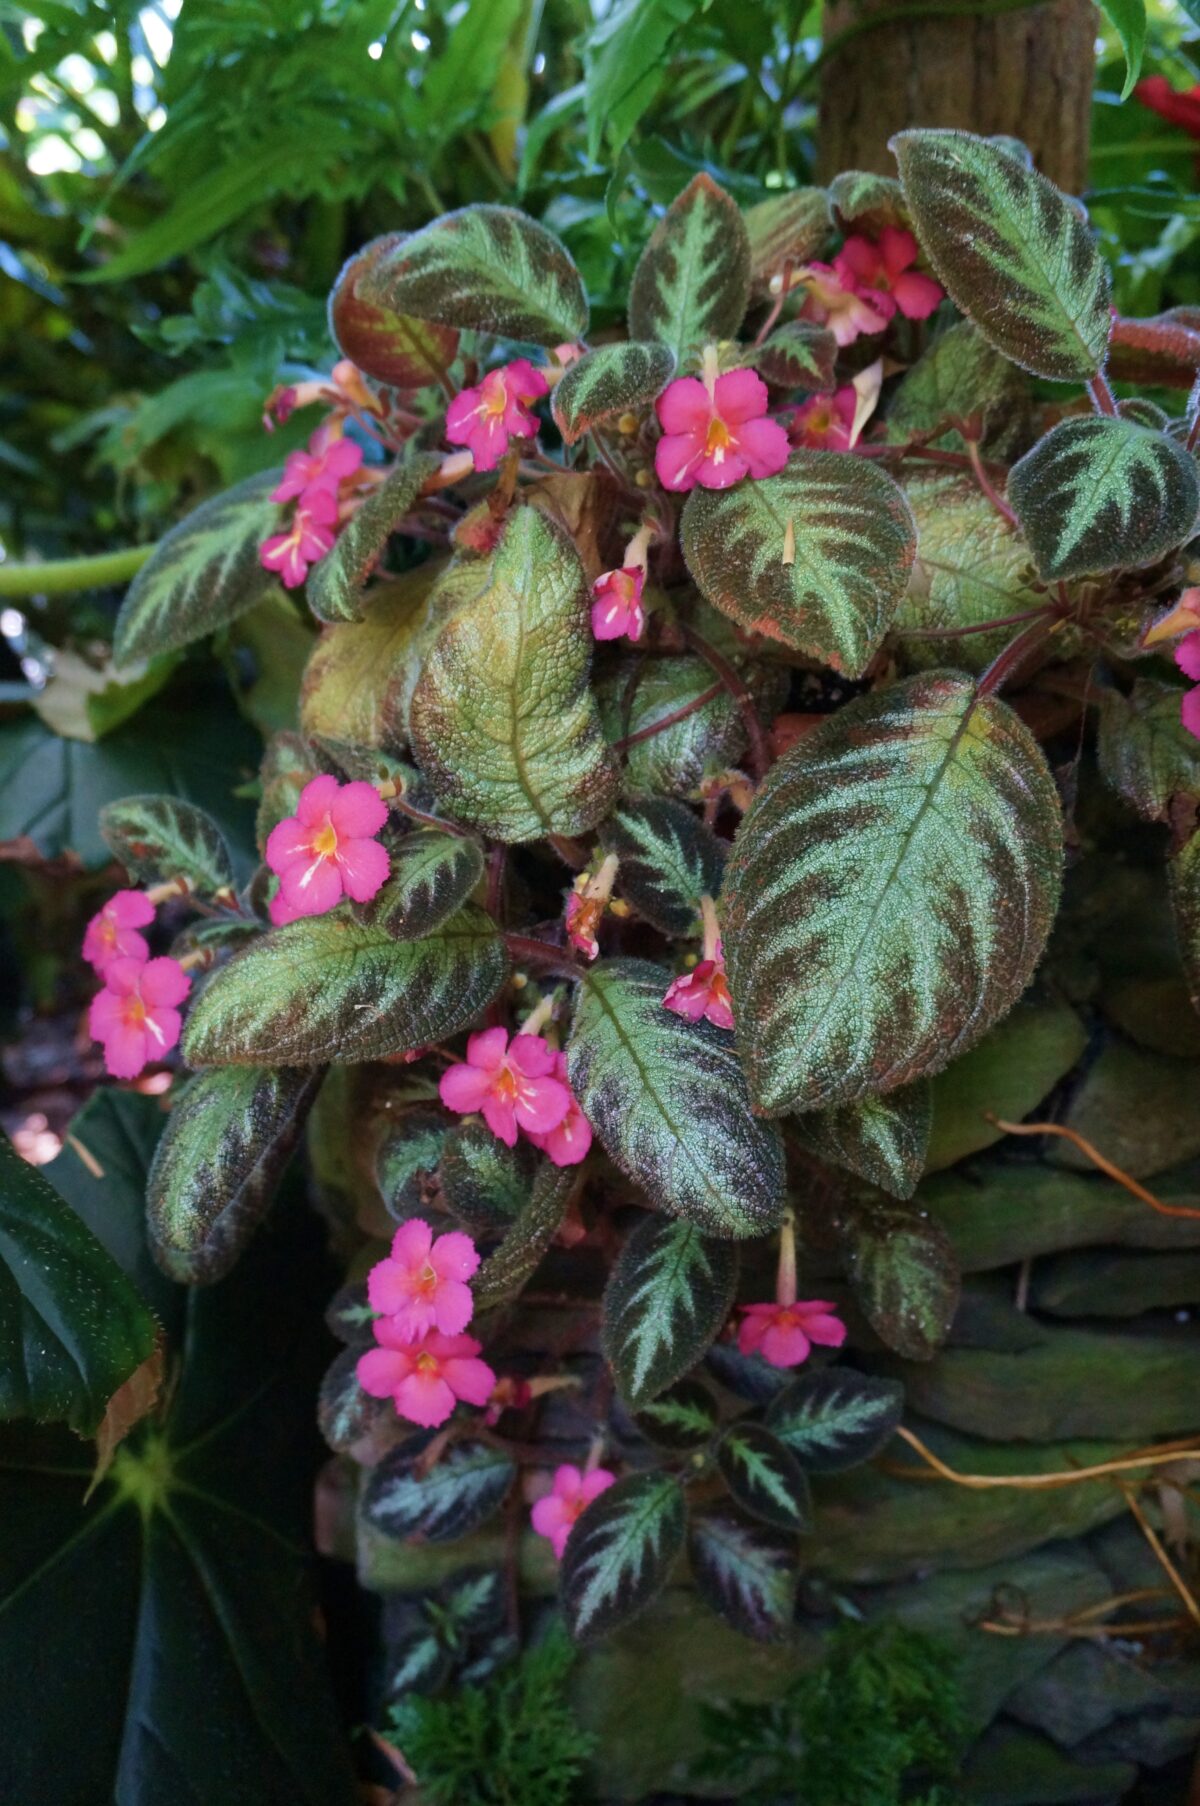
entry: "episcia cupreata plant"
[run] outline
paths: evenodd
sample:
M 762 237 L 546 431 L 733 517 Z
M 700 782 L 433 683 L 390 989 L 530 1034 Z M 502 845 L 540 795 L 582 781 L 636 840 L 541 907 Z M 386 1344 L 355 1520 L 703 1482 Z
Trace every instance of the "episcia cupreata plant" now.
M 627 319 L 589 332 L 588 300 L 563 245 L 521 212 L 480 204 L 368 245 L 342 271 L 329 305 L 338 362 L 274 391 L 267 419 L 318 409 L 308 449 L 203 505 L 167 536 L 133 584 L 120 615 L 116 653 L 126 662 L 193 642 L 285 586 L 317 617 L 295 730 L 276 735 L 262 763 L 258 871 L 243 889 L 213 823 L 170 797 L 135 797 L 106 811 L 105 834 L 132 879 L 91 924 L 87 951 L 103 981 L 91 1017 L 114 1074 L 128 1079 L 179 1042 L 187 1068 L 149 1179 L 150 1239 L 169 1274 L 202 1285 L 227 1271 L 256 1227 L 308 1113 L 317 1170 L 353 1173 L 332 1205 L 363 1251 L 330 1316 L 345 1343 L 320 1397 L 327 1439 L 366 1467 L 361 1510 L 381 1535 L 449 1540 L 535 1493 L 532 1524 L 558 1559 L 567 1625 L 585 1643 L 646 1607 L 686 1545 L 694 1586 L 730 1623 L 755 1638 L 787 1637 L 810 1506 L 808 1476 L 870 1458 L 896 1429 L 900 1387 L 829 1359 L 852 1313 L 910 1359 L 931 1356 L 954 1314 L 958 1283 L 946 1238 L 910 1205 L 930 1129 L 930 1080 L 1009 1011 L 1030 981 L 1056 916 L 1065 826 L 1035 707 L 1014 708 L 1001 692 L 1051 663 L 1100 699 L 1100 769 L 1137 811 L 1172 827 L 1171 885 L 1193 990 L 1200 990 L 1199 698 L 1171 669 L 1200 680 L 1200 589 L 1187 584 L 1200 499 L 1197 391 L 1180 417 L 1114 394 L 1109 380 L 1190 390 L 1196 338 L 1180 323 L 1117 320 L 1087 220 L 1010 142 L 924 129 L 895 139 L 899 180 L 853 173 L 741 210 L 699 175 L 654 225 L 631 281 Z M 195 914 L 168 954 L 152 957 L 145 932 L 164 899 Z M 403 1674 L 446 1657 L 427 1627 Z

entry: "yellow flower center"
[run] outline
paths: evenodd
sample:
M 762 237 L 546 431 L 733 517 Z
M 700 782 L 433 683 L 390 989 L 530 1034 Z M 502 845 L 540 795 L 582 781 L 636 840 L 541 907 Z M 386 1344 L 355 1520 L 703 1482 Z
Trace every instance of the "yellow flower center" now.
M 427 1375 L 437 1375 L 440 1367 L 436 1357 L 428 1352 L 423 1352 L 416 1357 L 415 1365 L 420 1372 Z
M 338 836 L 330 820 L 326 820 L 325 824 L 314 836 L 311 843 L 313 852 L 323 858 L 331 857 L 337 850 Z
M 729 428 L 720 416 L 714 414 L 709 424 L 705 449 L 708 456 L 723 454 L 732 442 L 732 435 Z

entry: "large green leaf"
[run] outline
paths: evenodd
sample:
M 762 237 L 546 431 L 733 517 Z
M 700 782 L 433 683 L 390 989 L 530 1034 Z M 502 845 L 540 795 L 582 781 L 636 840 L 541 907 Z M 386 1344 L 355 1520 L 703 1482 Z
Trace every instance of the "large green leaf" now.
M 228 1067 L 195 1076 L 177 1098 L 156 1152 L 147 1183 L 147 1219 L 154 1255 L 167 1274 L 185 1284 L 207 1283 L 222 1278 L 232 1268 L 271 1202 L 321 1076 L 301 1067 L 278 1071 L 251 1066 Z
M 905 590 L 917 543 L 912 515 L 902 491 L 881 469 L 850 454 L 799 450 L 781 474 L 723 491 L 696 489 L 686 498 L 681 539 L 688 567 L 706 599 L 748 632 L 761 633 L 853 677 L 861 673 L 886 633 Z
M 1118 37 L 1125 57 L 1125 77 L 1119 100 L 1125 101 L 1133 91 L 1141 69 L 1147 29 L 1147 11 L 1146 0 L 1101 0 L 1102 8 Z
M 683 1491 L 673 1475 L 647 1471 L 616 1482 L 588 1505 L 572 1529 L 564 1554 L 560 1581 L 563 1607 L 570 1632 L 576 1643 L 589 1644 L 625 1624 L 642 1611 L 663 1588 L 684 1541 L 686 1515 Z
M 442 1145 L 439 1173 L 440 1185 L 447 1209 L 477 1234 L 508 1227 L 520 1216 L 530 1202 L 537 1160 L 536 1151 L 523 1137 L 511 1150 L 478 1119 L 468 1119 L 450 1126 Z
M 693 1515 L 688 1545 L 689 1565 L 700 1595 L 724 1619 L 741 1633 L 761 1642 L 782 1642 L 790 1638 L 798 1578 L 795 1537 L 752 1520 L 734 1507 L 717 1506 Z
M 95 1433 L 112 1397 L 155 1348 L 155 1320 L 116 1262 L 45 1177 L 16 1154 L 6 1136 L 0 1136 L 0 1417 L 65 1422 L 82 1435 Z
M 704 660 L 688 655 L 651 658 L 635 655 L 621 661 L 612 674 L 597 685 L 597 698 L 607 733 L 614 742 L 624 741 L 624 791 L 631 796 L 655 795 L 696 796 L 704 779 L 734 765 L 746 750 L 747 740 L 740 709 Z M 781 705 L 787 689 L 787 674 L 758 660 L 743 669 L 748 689 L 760 712 L 769 718 Z
M 501 1243 L 483 1262 L 472 1284 L 477 1310 L 481 1312 L 517 1296 L 546 1253 L 559 1227 L 578 1174 L 573 1167 L 559 1168 L 544 1158 L 539 1164 L 528 1197 L 506 1231 Z
M 457 575 L 457 604 L 430 651 L 412 697 L 410 720 L 414 751 L 441 801 L 455 816 L 509 843 L 586 832 L 607 814 L 615 797 L 616 774 L 587 681 L 591 650 L 586 578 L 573 544 L 540 510 L 524 506 L 511 518 L 494 557 L 462 568 Z
M 944 1231 L 918 1209 L 865 1202 L 848 1213 L 840 1228 L 850 1277 L 860 1307 L 882 1341 L 910 1361 L 930 1360 L 947 1337 L 959 1302 L 962 1281 L 953 1249 Z
M 628 411 L 639 411 L 647 407 L 669 382 L 675 367 L 675 356 L 668 346 L 653 342 L 623 342 L 597 347 L 569 366 L 553 392 L 552 414 L 565 442 L 570 446 L 591 429 Z
M 152 885 L 171 880 L 182 881 L 190 892 L 206 899 L 231 890 L 233 883 L 232 861 L 220 829 L 205 812 L 172 796 L 147 795 L 127 797 L 103 807 L 99 816 L 100 833 L 134 882 Z
M 634 340 L 655 340 L 671 348 L 681 369 L 695 366 L 706 343 L 735 337 L 747 308 L 750 281 L 750 246 L 745 224 L 733 199 L 706 174 L 701 172 L 673 202 L 655 228 L 635 270 L 629 296 L 628 314 L 630 335 Z
M 819 1370 L 796 1378 L 767 1405 L 766 1422 L 777 1437 L 787 1445 L 807 1473 L 837 1473 L 871 1459 L 891 1440 L 902 1414 L 905 1393 L 899 1381 L 859 1373 L 841 1366 Z
M 996 143 L 958 130 L 922 129 L 898 133 L 891 141 L 917 236 L 953 300 L 1003 354 L 1035 375 L 1062 381 L 1087 382 L 1103 367 L 1110 332 L 1109 277 L 1085 220 L 1051 183 Z
M 886 420 L 887 436 L 893 442 L 915 440 L 955 421 L 979 416 L 986 444 L 991 432 L 1019 410 L 1029 388 L 1026 380 L 1007 358 L 1000 354 L 970 321 L 959 321 L 940 334 L 901 379 L 888 404 Z M 961 434 L 943 435 L 947 442 L 962 446 Z
M 603 9 L 584 42 L 584 102 L 588 131 L 588 156 L 595 163 L 607 136 L 608 158 L 614 162 L 660 89 L 669 66 L 671 46 L 683 28 L 698 11 L 707 9 L 707 0 L 614 0 L 614 4 Z
M 639 959 L 602 960 L 584 976 L 566 1053 L 571 1084 L 584 1112 L 614 1163 L 646 1191 L 653 1204 L 722 1239 L 762 1234 L 781 1220 L 784 1182 L 782 1144 L 776 1129 L 751 1116 L 749 1094 L 729 1035 L 704 1021 L 690 1022 L 662 1005 L 670 975 L 662 967 Z
M 508 969 L 503 944 L 489 918 L 473 904 L 466 906 L 423 941 L 397 942 L 383 929 L 358 923 L 345 907 L 324 915 L 302 919 L 261 937 L 213 976 L 194 1005 L 184 1035 L 184 1057 L 194 1066 L 238 1064 L 315 1066 L 334 1060 L 347 1064 L 436 1043 L 470 1025 L 498 990 Z
M 743 215 L 749 241 L 751 282 L 756 290 L 769 291 L 772 276 L 782 275 L 785 263 L 797 268 L 810 262 L 820 251 L 833 231 L 829 195 L 818 187 L 802 187 L 774 196 L 751 207 Z
M 457 353 L 458 335 L 454 329 L 400 314 L 390 308 L 371 304 L 361 294 L 360 283 L 385 254 L 393 252 L 403 242 L 403 234 L 388 234 L 370 241 L 345 264 L 329 297 L 329 330 L 340 351 L 377 382 L 403 390 L 433 385 L 447 373 Z
M 428 476 L 440 465 L 440 456 L 432 452 L 418 452 L 398 459 L 381 482 L 372 489 L 337 538 L 332 549 L 313 566 L 305 591 L 310 606 L 321 622 L 334 623 L 360 620 L 365 609 L 367 584 L 387 549 L 389 538 L 416 501 Z
M 1009 475 L 1008 494 L 1043 578 L 1056 579 L 1149 565 L 1182 543 L 1193 532 L 1200 504 L 1200 478 L 1196 463 L 1184 447 L 1165 434 L 1119 418 L 1095 416 L 1061 421 L 1014 466 Z
M 791 1129 L 801 1143 L 822 1159 L 849 1170 L 901 1199 L 910 1198 L 923 1172 L 932 1122 L 932 1096 L 929 1080 L 921 1079 L 882 1096 L 870 1096 L 824 1111 L 809 1111 L 795 1120 Z
M 274 470 L 252 476 L 233 488 L 204 502 L 164 536 L 129 588 L 119 613 L 114 640 L 114 653 L 119 666 L 173 650 L 217 629 L 267 599 L 278 588 L 277 576 L 260 565 L 259 548 L 277 530 L 283 515 L 279 505 L 269 498 L 282 473 Z
M 742 822 L 722 890 L 725 953 L 740 1047 L 754 1102 L 771 1114 L 825 1107 L 896 1088 L 948 1064 L 1017 1001 L 1040 957 L 1057 907 L 1062 855 L 1061 811 L 1051 774 L 1033 737 L 1009 708 L 955 673 L 920 676 L 850 703 L 775 765 Z
M 482 850 L 474 839 L 432 828 L 418 828 L 409 833 L 391 849 L 391 876 L 373 901 L 363 909 L 364 919 L 399 941 L 419 940 L 433 932 L 465 903 L 484 874 Z
M 1183 727 L 1180 708 L 1182 693 L 1177 686 L 1139 678 L 1128 697 L 1113 689 L 1102 694 L 1097 750 L 1101 772 L 1109 784 L 1137 813 L 1148 820 L 1167 821 L 1171 798 L 1177 794 L 1200 799 L 1200 742 Z
M 582 338 L 589 322 L 587 301 L 578 271 L 559 239 L 525 214 L 506 206 L 479 204 L 444 215 L 420 231 L 383 250 L 357 283 L 357 294 L 369 304 L 453 328 L 469 329 L 548 346 Z
M 515 1478 L 516 1468 L 510 1456 L 488 1444 L 472 1439 L 453 1442 L 427 1474 L 421 1471 L 420 1457 L 428 1438 L 416 1436 L 388 1454 L 370 1474 L 363 1492 L 362 1509 L 368 1521 L 385 1535 L 399 1539 L 419 1535 L 431 1543 L 451 1541 L 469 1534 L 498 1509 Z
M 649 1214 L 631 1233 L 613 1267 L 604 1293 L 603 1348 L 622 1396 L 638 1409 L 673 1384 L 702 1358 L 730 1315 L 737 1275 L 737 1247 L 705 1236 L 691 1223 Z
M 802 1533 L 812 1529 L 812 1502 L 807 1480 L 795 1456 L 775 1432 L 756 1422 L 742 1421 L 728 1427 L 717 1450 L 717 1465 L 735 1501 L 754 1517 L 785 1532 Z
M 339 741 L 358 748 L 387 748 L 399 752 L 407 738 L 407 701 L 419 671 L 420 656 L 429 629 L 432 597 L 443 563 L 435 559 L 375 587 L 366 598 L 362 620 L 331 625 L 323 631 L 307 662 L 301 690 L 301 727 L 313 737 Z
M 1005 621 L 1045 603 L 1044 593 L 1037 592 L 1029 549 L 1022 536 L 1012 530 L 989 499 L 969 479 L 942 476 L 910 482 L 906 490 L 918 530 L 917 555 L 895 620 L 894 637 L 909 668 L 923 669 L 946 663 L 980 674 L 1014 635 L 1015 625 L 986 628 L 988 621 Z
M 601 830 L 601 845 L 620 859 L 618 889 L 645 919 L 664 934 L 674 937 L 694 936 L 700 932 L 700 901 L 703 895 L 717 896 L 722 880 L 726 850 L 724 843 L 683 803 L 666 799 L 634 799 L 622 806 Z

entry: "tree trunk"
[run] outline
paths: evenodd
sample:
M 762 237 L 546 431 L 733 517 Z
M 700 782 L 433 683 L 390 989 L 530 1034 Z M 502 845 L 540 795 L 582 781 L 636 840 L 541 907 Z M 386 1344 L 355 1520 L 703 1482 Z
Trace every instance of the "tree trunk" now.
M 911 16 L 884 23 L 887 14 L 901 6 L 908 12 L 907 0 L 825 0 L 823 37 L 828 47 L 848 28 L 878 17 L 881 22 L 850 36 L 822 67 L 817 179 L 826 182 L 841 170 L 857 168 L 895 175 L 895 164 L 886 144 L 891 133 L 913 126 L 962 127 L 983 135 L 1009 134 L 1027 143 L 1039 168 L 1067 192 L 1077 193 L 1086 185 L 1096 17 L 1091 0 L 1061 0 L 988 16 Z

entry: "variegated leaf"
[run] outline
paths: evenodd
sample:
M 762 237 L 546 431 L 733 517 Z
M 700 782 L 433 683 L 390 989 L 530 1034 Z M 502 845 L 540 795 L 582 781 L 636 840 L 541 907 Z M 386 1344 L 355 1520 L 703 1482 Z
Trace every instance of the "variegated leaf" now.
M 527 1201 L 509 1226 L 500 1245 L 485 1259 L 472 1283 L 476 1309 L 481 1312 L 517 1296 L 546 1253 L 560 1224 L 578 1174 L 574 1167 L 560 1168 L 543 1158 L 538 1167 Z
M 484 875 L 483 851 L 475 840 L 433 828 L 416 828 L 391 848 L 391 875 L 373 901 L 361 907 L 362 919 L 400 941 L 421 940 L 440 926 L 465 903 Z
M 627 801 L 601 829 L 601 844 L 606 852 L 616 854 L 619 861 L 618 892 L 653 926 L 670 937 L 692 937 L 700 932 L 700 899 L 705 895 L 716 898 L 722 881 L 727 847 L 683 802 L 654 798 Z
M 317 1065 L 333 1060 L 347 1064 L 436 1043 L 472 1024 L 503 982 L 508 966 L 503 944 L 489 917 L 469 903 L 424 941 L 397 942 L 382 929 L 361 924 L 343 907 L 322 916 L 303 918 L 261 937 L 215 974 L 193 1008 L 184 1035 L 184 1056 L 193 1067 L 236 1064 Z
M 775 639 L 852 677 L 860 675 L 887 632 L 905 589 L 917 546 L 911 511 L 901 489 L 882 470 L 850 454 L 800 449 L 778 476 L 746 482 L 725 491 L 695 489 L 689 494 L 682 519 L 682 546 L 689 569 L 706 600 L 746 630 Z
M 716 1401 L 710 1390 L 699 1381 L 684 1378 L 633 1413 L 633 1419 L 639 1431 L 655 1445 L 675 1453 L 688 1452 L 706 1447 L 718 1427 L 719 1415 Z
M 901 132 L 890 140 L 917 235 L 951 298 L 1005 356 L 1038 376 L 1061 381 L 1087 382 L 1099 372 L 1105 360 L 1111 324 L 1108 271 L 1083 217 L 1049 181 L 996 143 L 958 130 L 922 129 Z
M 648 659 L 639 655 L 622 660 L 613 672 L 598 683 L 596 693 L 606 733 L 625 759 L 623 791 L 631 797 L 648 795 L 697 796 L 704 779 L 736 764 L 746 750 L 747 741 L 741 711 L 705 661 L 689 655 Z M 787 689 L 787 673 L 762 661 L 747 661 L 741 668 L 751 695 L 761 714 L 769 718 L 782 707 Z
M 1097 750 L 1100 770 L 1111 787 L 1145 820 L 1168 821 L 1171 797 L 1180 795 L 1200 800 L 1200 742 L 1182 725 L 1180 687 L 1139 678 L 1128 697 L 1112 689 L 1102 694 Z
M 499 1140 L 482 1122 L 469 1120 L 453 1124 L 443 1142 L 439 1177 L 446 1208 L 477 1235 L 505 1228 L 519 1218 L 529 1205 L 538 1161 L 536 1151 L 523 1137 L 512 1149 Z
M 825 191 L 816 187 L 804 187 L 785 192 L 750 207 L 743 215 L 750 248 L 750 275 L 753 288 L 764 294 L 770 291 L 771 278 L 782 274 L 786 263 L 796 267 L 806 264 L 818 255 L 833 231 L 829 198 Z
M 417 452 L 398 459 L 381 483 L 374 487 L 339 534 L 332 549 L 313 566 L 304 590 L 311 610 L 324 623 L 360 621 L 366 602 L 366 587 L 388 545 L 389 538 L 416 501 L 424 483 L 441 462 L 437 453 Z
M 672 349 L 681 370 L 695 368 L 706 343 L 735 337 L 747 308 L 750 282 L 750 246 L 745 223 L 733 199 L 706 174 L 701 172 L 673 202 L 655 228 L 635 270 L 629 297 L 629 330 L 633 340 L 655 340 Z
M 121 606 L 114 635 L 114 656 L 119 666 L 177 649 L 229 623 L 278 591 L 278 578 L 259 563 L 259 547 L 277 530 L 283 517 L 281 507 L 269 498 L 283 473 L 273 470 L 253 476 L 205 502 L 166 533 L 132 583 Z
M 1014 625 L 967 633 L 960 631 L 1015 616 L 1045 603 L 1045 593 L 1034 588 L 1035 576 L 1028 546 L 972 481 L 953 475 L 912 480 L 905 488 L 917 527 L 917 555 L 894 624 L 894 638 L 909 668 L 924 669 L 946 664 L 980 674 L 1014 635 Z
M 895 179 L 871 171 L 849 170 L 836 175 L 829 188 L 829 197 L 838 225 L 848 233 L 864 234 L 874 239 L 888 226 L 905 228 L 910 224 L 902 186 Z
M 255 1066 L 225 1067 L 193 1077 L 175 1100 L 147 1178 L 147 1221 L 152 1253 L 163 1270 L 182 1284 L 206 1284 L 221 1278 L 231 1269 L 270 1205 L 322 1076 L 300 1068 L 279 1071 Z
M 833 334 L 826 328 L 804 320 L 794 320 L 774 331 L 752 354 L 754 366 L 771 384 L 821 393 L 831 393 L 836 387 L 835 365 L 838 347 Z
M 369 1524 L 386 1536 L 399 1540 L 417 1536 L 432 1544 L 454 1541 L 469 1534 L 498 1509 L 516 1476 L 516 1465 L 504 1451 L 470 1438 L 451 1443 L 428 1473 L 420 1474 L 419 1464 L 425 1438 L 412 1438 L 388 1454 L 369 1474 L 362 1496 L 362 1511 Z
M 831 1110 L 807 1112 L 791 1125 L 799 1142 L 821 1159 L 844 1168 L 903 1200 L 911 1196 L 924 1170 L 932 1120 L 932 1095 L 929 1081 L 923 1078 L 883 1096 L 866 1097 Z
M 300 694 L 300 725 L 308 736 L 347 743 L 361 749 L 401 749 L 407 738 L 407 700 L 417 676 L 437 580 L 445 567 L 439 560 L 433 560 L 377 586 L 366 599 L 362 620 L 328 626 L 322 633 L 305 667 Z
M 569 366 L 553 391 L 552 415 L 566 444 L 571 445 L 597 425 L 614 419 L 626 412 L 639 412 L 649 407 L 670 380 L 675 368 L 675 355 L 667 345 L 653 342 L 622 342 L 597 347 Z
M 688 1545 L 689 1566 L 699 1594 L 715 1612 L 739 1632 L 760 1642 L 783 1642 L 789 1640 L 795 1609 L 798 1574 L 794 1537 L 750 1519 L 733 1506 L 719 1506 L 693 1514 Z
M 704 1021 L 692 1022 L 662 1006 L 670 975 L 660 966 L 639 959 L 602 960 L 583 976 L 567 1049 L 570 1083 L 588 1120 L 616 1165 L 645 1190 L 654 1205 L 721 1239 L 762 1234 L 779 1222 L 783 1207 L 783 1155 L 778 1130 L 751 1115 L 749 1094 L 729 1035 Z
M 376 1150 L 374 1164 L 375 1179 L 388 1214 L 400 1223 L 428 1211 L 435 1194 L 438 1169 L 450 1128 L 445 1112 L 439 1106 L 419 1103 L 401 1109 Z
M 741 1421 L 728 1427 L 717 1449 L 717 1465 L 736 1503 L 752 1516 L 784 1532 L 803 1533 L 812 1529 L 812 1501 L 807 1479 L 795 1457 L 781 1439 L 768 1428 L 750 1421 Z
M 626 1241 L 612 1269 L 604 1295 L 602 1345 L 621 1395 L 639 1410 L 685 1375 L 703 1356 L 724 1325 L 731 1309 L 737 1274 L 737 1246 L 702 1235 L 694 1224 L 651 1214 L 641 1221 Z
M 373 1325 L 375 1314 L 368 1301 L 365 1280 L 345 1283 L 334 1295 L 325 1311 L 325 1324 L 337 1339 L 359 1351 L 374 1344 Z
M 440 801 L 452 814 L 507 843 L 586 832 L 607 815 L 616 796 L 616 770 L 587 681 L 591 650 L 587 583 L 574 546 L 538 509 L 524 506 L 512 516 L 494 555 L 461 568 L 456 606 L 435 640 L 412 696 L 410 724 L 414 750 Z
M 947 1337 L 961 1296 L 961 1277 L 952 1246 L 943 1230 L 917 1208 L 865 1203 L 846 1214 L 839 1227 L 850 1279 L 859 1305 L 880 1340 L 907 1360 L 930 1360 Z
M 937 336 L 896 387 L 888 405 L 886 421 L 888 439 L 894 443 L 919 439 L 952 421 L 961 422 L 978 415 L 983 425 L 985 445 L 1002 427 L 1028 407 L 1029 380 L 991 344 L 971 321 L 959 321 Z M 961 434 L 942 434 L 944 441 L 962 446 Z
M 310 781 L 321 774 L 323 767 L 316 749 L 299 732 L 283 731 L 273 735 L 267 744 L 259 769 L 259 800 L 255 824 L 255 840 L 260 854 L 264 853 L 269 834 L 281 820 L 294 814 L 300 793 Z
M 1017 1002 L 1041 955 L 1057 906 L 1062 858 L 1062 810 L 1041 748 L 1011 709 L 958 674 L 942 672 L 914 678 L 849 703 L 776 764 L 742 821 L 721 892 L 725 954 L 740 1048 L 755 1104 L 770 1114 L 827 1107 L 897 1088 L 945 1066 Z
M 329 297 L 329 333 L 343 355 L 378 383 L 402 390 L 429 386 L 443 379 L 453 362 L 458 348 L 458 332 L 451 328 L 399 313 L 388 307 L 372 304 L 361 294 L 361 282 L 383 257 L 396 252 L 405 236 L 396 232 L 373 239 L 345 264 Z
M 362 1352 L 361 1346 L 341 1348 L 326 1371 L 318 1393 L 317 1410 L 318 1427 L 328 1446 L 336 1453 L 349 1453 L 378 1429 L 395 1412 L 390 1400 L 374 1398 L 363 1390 L 357 1379 L 357 1364 Z
M 1040 574 L 1051 580 L 1150 565 L 1193 534 L 1200 509 L 1200 474 L 1195 461 L 1184 447 L 1166 435 L 1120 418 L 1098 416 L 1062 420 L 1011 469 L 1007 493 L 1031 548 Z
M 904 1392 L 900 1381 L 860 1373 L 844 1366 L 825 1368 L 796 1378 L 769 1402 L 765 1420 L 772 1431 L 788 1447 L 806 1472 L 821 1474 L 839 1472 L 870 1460 L 892 1439 L 903 1412 Z
M 637 1617 L 663 1588 L 684 1541 L 686 1522 L 684 1495 L 677 1479 L 663 1472 L 648 1472 L 631 1475 L 609 1487 L 587 1506 L 570 1533 L 564 1554 L 560 1580 L 561 1600 L 573 1641 L 586 1646 Z
M 479 203 L 445 215 L 381 253 L 356 286 L 359 296 L 371 305 L 457 329 L 470 329 L 550 347 L 583 337 L 588 323 L 588 305 L 579 273 L 562 243 L 542 226 L 515 208 Z
M 1194 832 L 1169 860 L 1167 868 L 1169 894 L 1184 971 L 1193 1007 L 1200 1011 L 1200 832 Z
M 176 880 L 198 897 L 211 899 L 219 893 L 232 891 L 234 876 L 229 851 L 220 828 L 203 810 L 170 795 L 131 796 L 101 809 L 98 823 L 104 840 L 135 882 L 151 885 Z

